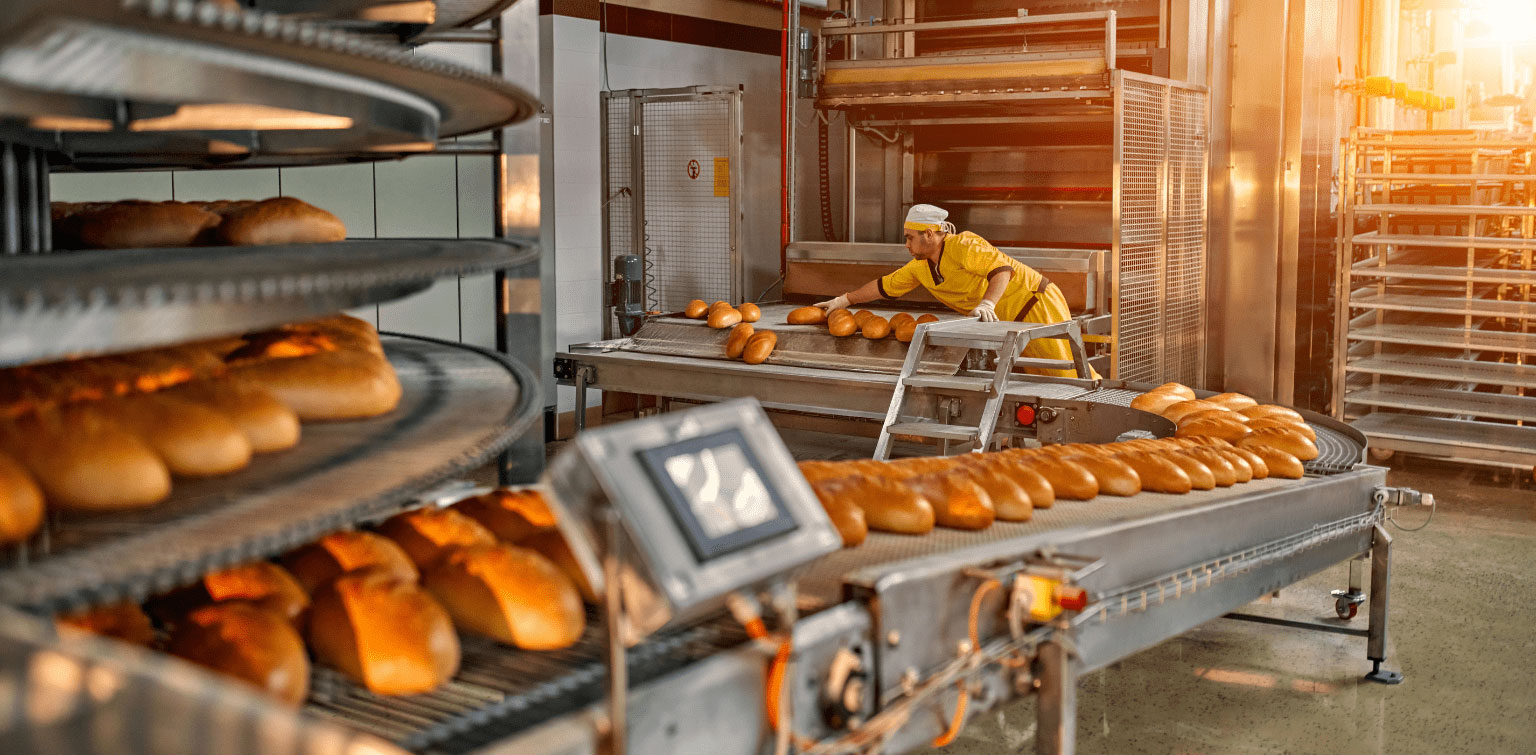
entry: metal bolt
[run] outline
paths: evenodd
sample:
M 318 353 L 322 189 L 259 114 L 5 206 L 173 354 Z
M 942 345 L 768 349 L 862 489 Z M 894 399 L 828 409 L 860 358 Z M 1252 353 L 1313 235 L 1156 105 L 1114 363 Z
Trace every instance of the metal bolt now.
M 890 630 L 885 638 L 889 646 L 895 647 L 899 645 L 901 637 L 899 631 L 895 630 Z
M 903 674 L 901 678 L 901 684 L 904 693 L 909 695 L 913 693 L 918 682 L 919 676 L 917 669 L 910 666 Z
M 972 650 L 972 646 L 969 640 L 963 640 L 958 643 L 957 651 L 959 655 L 966 655 L 970 654 Z

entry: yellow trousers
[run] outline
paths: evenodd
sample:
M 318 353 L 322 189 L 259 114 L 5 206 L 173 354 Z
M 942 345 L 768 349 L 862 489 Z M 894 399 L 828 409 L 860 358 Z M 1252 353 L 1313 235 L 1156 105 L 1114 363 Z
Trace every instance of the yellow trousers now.
M 1049 284 L 1044 291 L 1037 295 L 1039 300 L 1021 321 L 1030 323 L 1047 324 L 1069 321 L 1072 316 L 1065 297 L 1055 284 Z M 1023 351 L 1023 356 L 1046 359 L 1073 360 L 1068 340 L 1062 339 L 1036 339 L 1028 344 Z M 1031 369 L 1025 370 L 1030 374 L 1064 377 L 1079 377 L 1074 370 Z M 1094 370 L 1092 378 L 1100 377 Z

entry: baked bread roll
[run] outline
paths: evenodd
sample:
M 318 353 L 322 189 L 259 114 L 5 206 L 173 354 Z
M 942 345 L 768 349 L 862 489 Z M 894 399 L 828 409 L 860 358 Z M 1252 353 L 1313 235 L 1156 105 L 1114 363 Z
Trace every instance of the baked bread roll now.
M 1184 451 L 1184 454 L 1200 461 L 1211 471 L 1213 481 L 1216 487 L 1230 487 L 1236 483 L 1237 473 L 1232 463 L 1215 449 L 1210 446 Z
M 771 355 L 776 346 L 777 336 L 773 331 L 763 330 L 755 333 L 748 341 L 744 349 L 742 357 L 744 362 L 755 365 L 765 362 Z
M 1161 415 L 1164 411 L 1174 404 L 1189 400 L 1178 394 L 1170 392 L 1153 391 L 1141 395 L 1132 400 L 1130 407 L 1135 409 Z
M 742 316 L 742 321 L 748 323 L 755 323 L 761 318 L 761 309 L 756 303 L 741 303 L 737 308 Z
M 556 515 L 550 508 L 541 493 L 533 490 L 509 490 L 499 489 L 455 503 L 453 508 L 479 523 L 504 542 L 515 543 L 535 533 L 555 528 L 557 524 Z
M 1225 448 L 1212 446 L 1206 447 L 1209 451 L 1219 454 L 1233 467 L 1235 474 L 1235 484 L 1249 483 L 1253 478 L 1253 468 L 1246 458 L 1237 454 L 1235 448 Z
M 906 323 L 913 323 L 915 326 L 916 318 L 912 315 L 905 312 L 901 312 L 891 317 L 889 320 L 893 332 L 902 325 Z
M 707 324 L 710 328 L 721 329 L 733 327 L 742 321 L 742 312 L 728 306 L 711 310 L 708 315 Z
M 937 526 L 955 529 L 978 530 L 990 527 L 995 520 L 995 510 L 990 499 L 982 488 L 963 474 L 946 473 L 915 477 L 907 480 L 907 484 L 917 490 L 931 503 L 935 516 Z
M 54 621 L 57 626 L 71 628 L 145 647 L 152 645 L 155 640 L 155 633 L 149 617 L 136 603 L 122 602 L 114 604 L 94 607 L 83 611 L 58 616 Z
M 65 220 L 61 236 L 68 240 L 78 240 L 82 248 L 97 249 L 112 249 L 192 246 L 200 241 L 205 234 L 220 224 L 222 217 L 194 205 L 177 202 L 124 201 L 111 203 L 73 214 Z
M 865 338 L 873 340 L 880 340 L 891 334 L 891 323 L 883 317 L 877 315 L 873 315 L 865 319 L 861 326 L 861 333 Z
M 1306 423 L 1301 414 L 1293 409 L 1282 406 L 1265 404 L 1238 410 L 1242 414 L 1252 419 L 1273 418 L 1286 418 L 1298 423 Z
M 850 478 L 852 500 L 864 511 L 867 524 L 870 529 L 901 534 L 924 534 L 931 531 L 935 525 L 936 515 L 933 504 L 916 490 L 898 481 L 865 476 Z
M 1090 500 L 1098 495 L 1099 489 L 1097 478 L 1086 468 L 1072 461 L 1042 454 L 1028 465 L 1048 480 L 1057 499 L 1076 500 Z
M 413 582 L 380 569 L 367 569 L 341 576 L 322 587 L 313 598 L 307 637 L 316 659 L 343 672 L 379 695 L 404 695 L 428 692 L 452 678 L 460 662 L 460 645 L 447 611 L 428 593 Z
M 253 453 L 265 453 L 288 449 L 296 445 L 301 433 L 299 417 L 270 392 L 255 384 L 235 379 L 193 380 L 165 391 L 168 396 L 200 403 L 218 411 L 237 426 L 246 439 Z
M 0 421 L 0 449 L 22 463 L 43 492 L 49 505 L 79 511 L 106 511 L 145 507 L 162 501 L 170 492 L 170 470 L 140 438 L 97 414 L 68 408 L 42 411 L 13 421 Z
M 235 600 L 244 601 L 269 610 L 298 626 L 309 606 L 309 597 L 294 576 L 276 564 L 266 561 L 257 561 L 208 573 L 200 581 L 200 585 L 212 602 Z
M 733 308 L 729 303 L 723 300 L 717 300 L 710 305 L 710 311 L 711 313 L 718 309 L 727 308 Z
M 1222 409 L 1211 409 L 1198 411 L 1184 415 L 1178 424 L 1180 426 L 1192 422 L 1203 420 L 1218 419 L 1230 422 L 1248 423 L 1251 419 L 1234 411 Z
M 1181 396 L 1188 400 L 1193 400 L 1197 398 L 1196 394 L 1193 389 L 1181 383 L 1175 382 L 1168 382 L 1153 389 L 1153 392 L 1158 392 L 1169 393 Z
M 1230 452 L 1244 460 L 1252 470 L 1252 479 L 1266 479 L 1269 475 L 1267 466 L 1262 458 L 1249 449 L 1243 448 L 1231 448 Z
M 1244 446 L 1242 450 L 1250 451 L 1261 460 L 1267 472 L 1267 476 L 1284 479 L 1301 479 L 1304 475 L 1305 471 L 1301 460 L 1281 449 L 1267 445 Z
M 873 313 L 867 310 L 859 310 L 852 312 L 852 314 L 858 327 L 861 329 L 870 318 L 875 316 Z
M 755 329 L 752 324 L 744 322 L 733 327 L 728 336 L 725 347 L 725 353 L 727 357 L 733 359 L 740 358 L 746 346 L 747 342 L 753 334 Z
M 1215 477 L 1210 468 L 1198 459 L 1183 451 L 1176 451 L 1166 454 L 1165 458 L 1179 466 L 1188 475 L 1193 490 L 1212 490 L 1215 486 Z
M 1285 418 L 1277 417 L 1253 419 L 1248 425 L 1251 430 L 1257 431 L 1262 429 L 1275 428 L 1290 431 L 1301 435 L 1311 441 L 1315 442 L 1317 437 L 1316 432 L 1310 425 L 1303 423 L 1297 423 Z
M 21 463 L 8 455 L 0 452 L 0 543 L 20 542 L 27 539 L 41 527 L 44 511 L 42 492 Z
M 217 229 L 217 236 L 222 243 L 228 245 L 259 245 L 322 243 L 345 240 L 346 230 L 344 223 L 334 214 L 292 197 L 277 197 L 252 203 L 225 213 Z
M 1191 478 L 1179 465 L 1165 456 L 1156 452 L 1131 452 L 1118 457 L 1123 462 L 1136 471 L 1143 491 L 1170 494 L 1187 494 L 1194 487 Z
M 1032 510 L 1053 508 L 1055 497 L 1054 489 L 1046 477 L 1025 463 L 1019 462 L 1003 461 L 999 464 L 1000 472 L 1016 482 L 1029 497 Z
M 550 529 L 533 534 L 517 543 L 518 547 L 527 548 L 538 552 L 557 566 L 571 579 L 586 603 L 598 604 L 598 596 L 587 578 L 564 536 L 558 529 Z
M 1314 443 L 1303 434 L 1293 428 L 1267 427 L 1253 432 L 1236 443 L 1239 447 L 1250 448 L 1265 446 L 1282 450 L 1301 461 L 1308 461 L 1318 457 L 1319 452 Z
M 893 324 L 892 330 L 893 334 L 897 341 L 904 343 L 909 343 L 915 338 L 915 333 L 918 323 L 914 320 L 909 320 L 898 324 Z
M 361 569 L 374 569 L 413 582 L 418 578 L 418 571 L 406 553 L 390 539 L 375 533 L 355 530 L 345 530 L 329 534 L 282 557 L 282 563 L 309 594 L 313 595 L 318 588 L 344 574 Z
M 1217 418 L 1210 418 L 1185 422 L 1180 424 L 1177 431 L 1177 437 L 1193 437 L 1202 436 L 1219 438 L 1229 442 L 1234 442 L 1252 432 L 1249 426 L 1237 421 Z
M 309 660 L 301 638 L 285 617 L 242 601 L 227 601 L 197 608 L 177 623 L 166 648 L 169 653 L 246 683 L 289 706 L 296 706 L 307 697 L 310 674 Z
M 819 502 L 840 535 L 843 547 L 852 547 L 861 544 L 867 537 L 868 527 L 863 511 L 852 497 L 848 484 L 841 481 L 829 480 L 811 486 Z
M 1017 522 L 1025 522 L 1031 520 L 1033 513 L 1033 506 L 1029 495 L 1018 483 L 1002 472 L 996 464 L 983 462 L 966 465 L 966 469 L 953 473 L 963 475 L 972 482 L 981 487 L 991 502 L 995 517 L 998 521 Z
M 1141 492 L 1142 487 L 1139 475 L 1134 468 L 1116 458 L 1106 456 L 1079 454 L 1066 459 L 1081 465 L 1091 473 L 1097 481 L 1100 494 L 1116 496 L 1132 496 Z
M 702 300 L 698 299 L 694 299 L 687 304 L 684 310 L 684 315 L 689 318 L 696 319 L 701 319 L 709 312 L 709 306 Z
M 789 312 L 786 318 L 787 324 L 796 325 L 811 325 L 820 324 L 827 321 L 827 312 L 823 308 L 812 306 L 798 308 Z
M 429 507 L 397 514 L 379 526 L 378 532 L 395 542 L 419 569 L 426 569 L 452 549 L 459 547 L 494 544 L 496 539 L 492 532 L 480 523 L 458 511 L 450 508 Z
M 1163 416 L 1177 424 L 1186 416 L 1196 412 L 1215 409 L 1225 409 L 1219 405 L 1201 400 L 1189 400 L 1173 404 L 1164 410 Z
M 828 331 L 832 336 L 843 337 L 851 335 L 858 330 L 859 326 L 853 315 L 844 309 L 836 311 L 829 315 L 827 321 Z
M 574 582 L 554 564 L 535 551 L 503 544 L 469 546 L 453 549 L 425 573 L 423 583 L 447 610 L 456 626 L 526 650 L 555 650 L 568 647 L 579 640 L 585 628 L 585 610 Z
M 1236 411 L 1257 406 L 1258 402 L 1250 397 L 1240 393 L 1228 392 L 1210 396 L 1207 400 L 1229 410 Z
M 242 469 L 249 464 L 252 448 L 239 427 L 226 416 L 205 405 L 157 392 L 92 403 L 87 410 L 95 412 L 135 434 L 149 446 L 175 475 L 194 477 L 218 476 Z
M 338 351 L 291 358 L 265 360 L 232 366 L 233 375 L 265 388 L 304 420 L 335 420 L 373 417 L 389 412 L 397 406 L 402 394 L 401 386 L 390 363 L 381 356 Z
M 939 317 L 930 313 L 928 314 L 924 314 L 918 317 L 916 323 L 921 324 L 939 321 Z

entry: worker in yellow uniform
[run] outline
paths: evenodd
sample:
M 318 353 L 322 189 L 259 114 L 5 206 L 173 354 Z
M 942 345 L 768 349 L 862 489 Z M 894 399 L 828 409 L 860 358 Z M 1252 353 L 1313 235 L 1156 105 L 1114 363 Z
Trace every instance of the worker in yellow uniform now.
M 946 220 L 948 212 L 934 205 L 918 204 L 909 209 L 904 225 L 905 245 L 913 260 L 897 270 L 836 298 L 816 304 L 829 312 L 882 298 L 897 299 L 920 285 L 949 308 L 984 322 L 1013 321 L 1046 324 L 1068 321 L 1072 316 L 1062 292 L 1039 272 L 1004 254 L 974 232 L 960 232 Z M 1066 340 L 1037 338 L 1024 349 L 1026 357 L 1072 360 L 1071 350 Z M 1073 370 L 1041 370 L 1042 374 L 1077 377 Z

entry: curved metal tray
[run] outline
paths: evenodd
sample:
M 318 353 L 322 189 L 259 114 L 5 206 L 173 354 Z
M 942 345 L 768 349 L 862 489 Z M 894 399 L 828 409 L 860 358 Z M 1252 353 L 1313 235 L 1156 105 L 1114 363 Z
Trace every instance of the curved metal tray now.
M 79 0 L 68 3 L 23 0 L 0 26 L 0 100 L 8 101 L 11 120 L 0 120 L 0 137 L 47 148 L 79 160 L 124 154 L 175 155 L 182 163 L 197 155 L 222 164 L 254 157 L 377 150 L 395 154 L 414 145 L 430 145 L 443 138 L 487 130 L 527 118 L 539 108 L 535 97 L 508 81 L 321 25 L 254 11 L 226 10 L 188 0 Z M 189 122 L 179 106 L 214 102 L 219 110 Z M 282 118 L 264 130 L 252 130 L 252 117 Z
M 537 256 L 533 246 L 496 239 L 380 239 L 305 245 L 108 250 L 0 257 L 0 366 L 64 357 L 123 351 L 245 332 L 367 304 L 391 300 L 421 290 L 438 278 L 474 274 L 515 266 Z
M 176 480 L 170 500 L 151 508 L 118 514 L 57 518 L 26 552 L 15 552 L 0 573 L 0 602 L 31 610 L 55 612 L 125 599 L 138 599 L 191 581 L 211 570 L 272 555 L 359 520 L 389 512 L 445 479 L 482 465 L 523 433 L 538 414 L 537 379 L 527 367 L 491 352 L 430 339 L 391 335 L 383 343 L 405 391 L 398 409 L 384 416 L 355 422 L 305 424 L 300 445 L 289 451 L 256 457 L 247 469 L 219 479 Z
M 362 10 L 373 6 L 384 5 L 391 0 L 254 0 L 253 6 L 261 10 L 322 19 L 362 33 L 382 33 L 395 35 L 407 41 L 424 32 L 469 27 L 494 17 L 513 4 L 517 0 L 435 0 L 435 18 L 429 23 L 389 22 L 360 20 Z

